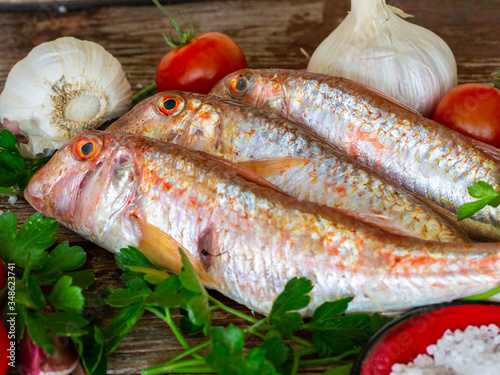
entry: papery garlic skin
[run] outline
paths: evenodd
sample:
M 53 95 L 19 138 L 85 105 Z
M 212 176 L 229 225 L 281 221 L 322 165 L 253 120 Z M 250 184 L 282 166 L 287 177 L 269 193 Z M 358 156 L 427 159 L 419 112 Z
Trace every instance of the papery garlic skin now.
M 450 48 L 439 36 L 424 28 L 410 23 L 400 18 L 385 4 L 385 0 L 351 0 L 351 11 L 343 21 L 318 47 L 313 54 L 307 67 L 308 71 L 344 77 L 366 85 L 382 92 L 400 101 L 429 118 L 440 99 L 452 88 L 457 85 L 457 68 L 455 59 Z
M 82 132 L 99 127 L 105 122 L 119 117 L 130 109 L 132 98 L 132 91 L 120 62 L 101 46 L 93 42 L 80 40 L 72 37 L 63 37 L 53 41 L 40 44 L 12 68 L 9 74 L 3 91 L 0 96 L 0 121 L 9 123 L 18 122 L 21 134 L 28 138 L 28 144 L 20 144 L 21 151 L 25 157 L 34 157 L 47 149 L 57 149 L 69 139 Z

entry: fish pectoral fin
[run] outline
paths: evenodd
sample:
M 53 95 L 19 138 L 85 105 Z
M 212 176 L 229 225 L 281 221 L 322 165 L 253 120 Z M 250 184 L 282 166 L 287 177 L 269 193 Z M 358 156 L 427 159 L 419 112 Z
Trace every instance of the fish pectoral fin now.
M 267 159 L 250 160 L 238 162 L 239 165 L 252 171 L 260 176 L 265 178 L 273 176 L 284 173 L 287 169 L 298 166 L 302 166 L 314 160 L 313 159 L 305 158 L 271 158 Z
M 180 273 L 182 269 L 182 262 L 179 249 L 182 249 L 195 269 L 196 273 L 204 285 L 208 286 L 212 284 L 211 279 L 204 270 L 200 260 L 196 258 L 177 241 L 159 228 L 143 220 L 135 218 L 143 237 L 139 240 L 139 250 L 155 265 L 170 272 L 176 273 Z
M 194 152 L 198 152 L 203 155 L 206 160 L 214 161 L 225 166 L 227 168 L 233 171 L 238 176 L 243 178 L 248 181 L 266 188 L 274 190 L 282 194 L 289 196 L 289 195 L 279 188 L 256 173 L 244 167 L 238 163 L 235 163 L 221 157 L 210 154 L 200 151 L 192 151 Z

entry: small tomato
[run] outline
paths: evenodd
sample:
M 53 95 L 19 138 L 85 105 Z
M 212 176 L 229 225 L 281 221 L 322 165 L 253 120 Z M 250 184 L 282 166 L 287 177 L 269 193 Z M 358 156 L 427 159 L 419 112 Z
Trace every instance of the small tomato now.
M 6 374 L 9 366 L 9 362 L 11 362 L 8 357 L 10 354 L 9 350 L 11 341 L 8 336 L 8 333 L 2 322 L 0 322 L 0 375 Z
M 247 67 L 247 62 L 243 52 L 233 39 L 226 35 L 218 32 L 207 32 L 191 39 L 186 45 L 173 49 L 163 56 L 157 67 L 155 79 L 158 91 L 179 90 L 204 94 L 208 94 L 212 88 L 220 79 L 233 72 Z
M 465 135 L 496 147 L 500 149 L 500 89 L 481 83 L 466 83 L 458 86 L 449 91 L 441 100 L 438 104 L 432 116 L 432 119 Z
M 166 43 L 173 48 L 160 60 L 157 67 L 155 77 L 157 91 L 177 90 L 193 92 L 203 94 L 208 94 L 214 85 L 225 76 L 239 69 L 247 68 L 247 63 L 244 53 L 237 43 L 227 35 L 217 32 L 207 32 L 193 38 L 194 31 L 192 24 L 189 33 L 181 30 L 175 19 L 157 0 L 152 1 L 171 19 L 171 27 L 175 29 L 179 38 L 177 44 L 171 37 L 170 39 L 163 33 Z
M 6 271 L 5 266 L 2 260 L 0 258 L 0 290 L 2 290 L 5 286 L 7 282 L 7 275 Z

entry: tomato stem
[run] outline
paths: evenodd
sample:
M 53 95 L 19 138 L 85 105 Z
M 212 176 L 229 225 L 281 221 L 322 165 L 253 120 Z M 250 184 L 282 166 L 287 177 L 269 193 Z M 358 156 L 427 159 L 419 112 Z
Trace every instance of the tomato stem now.
M 179 48 L 185 45 L 187 45 L 192 38 L 194 34 L 194 29 L 193 25 L 189 19 L 181 12 L 182 15 L 189 24 L 190 26 L 190 30 L 191 31 L 187 32 L 181 29 L 178 24 L 173 15 L 164 7 L 160 4 L 159 0 L 152 0 L 154 4 L 158 7 L 170 18 L 171 24 L 169 36 L 168 38 L 166 34 L 164 29 L 163 32 L 163 36 L 166 42 L 170 47 L 175 48 Z M 173 28 L 177 33 L 179 41 L 175 43 L 172 33 Z
M 148 86 L 140 91 L 132 97 L 132 104 L 134 104 L 138 102 L 144 98 L 148 96 L 148 95 L 156 90 L 156 84 L 151 84 L 153 85 Z
M 491 74 L 491 75 L 493 83 L 496 88 L 500 89 L 500 71 L 497 71 Z

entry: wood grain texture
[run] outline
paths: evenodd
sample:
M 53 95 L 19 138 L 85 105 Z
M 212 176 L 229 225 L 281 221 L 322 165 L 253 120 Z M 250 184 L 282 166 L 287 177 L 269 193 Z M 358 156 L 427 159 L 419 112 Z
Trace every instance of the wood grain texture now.
M 135 92 L 154 82 L 156 63 L 170 49 L 164 43 L 161 30 L 168 27 L 168 19 L 148 0 L 84 1 L 76 0 L 56 1 L 0 0 L 0 17 L 2 29 L 0 36 L 0 89 L 2 89 L 10 69 L 36 45 L 63 36 L 72 36 L 97 42 L 119 59 Z M 170 11 L 177 15 L 181 9 L 191 19 L 198 34 L 208 31 L 220 31 L 233 37 L 244 50 L 251 68 L 269 67 L 302 68 L 307 65 L 307 60 L 300 48 L 311 54 L 320 42 L 342 21 L 350 7 L 350 0 L 311 0 L 307 2 L 296 0 L 216 0 L 212 1 L 167 1 Z M 436 32 L 449 44 L 455 54 L 458 66 L 459 83 L 472 82 L 489 82 L 489 73 L 500 68 L 500 34 L 497 29 L 500 24 L 500 0 L 446 0 L 439 2 L 428 0 L 396 0 L 388 2 L 415 16 L 410 21 Z M 150 314 L 146 314 L 116 351 L 109 358 L 109 374 L 139 374 L 141 368 L 162 363 L 181 349 L 166 325 Z M 67 229 L 61 227 L 57 232 L 58 239 L 81 245 L 87 250 L 88 258 L 85 267 L 96 269 L 97 283 L 91 288 L 94 292 L 104 287 L 116 288 L 120 285 L 119 272 L 116 268 L 113 255 L 93 245 Z M 20 226 L 34 211 L 21 196 L 15 205 L 8 204 L 8 197 L 0 195 L 0 211 L 12 210 L 17 214 Z M 92 310 L 105 326 L 117 310 L 109 308 Z M 229 323 L 242 324 L 241 320 L 216 312 L 214 323 L 223 325 Z M 223 301 L 240 310 L 249 313 L 247 309 L 215 293 Z M 323 369 L 312 369 L 302 373 L 318 373 Z M 200 342 L 201 337 L 193 337 L 194 343 Z

